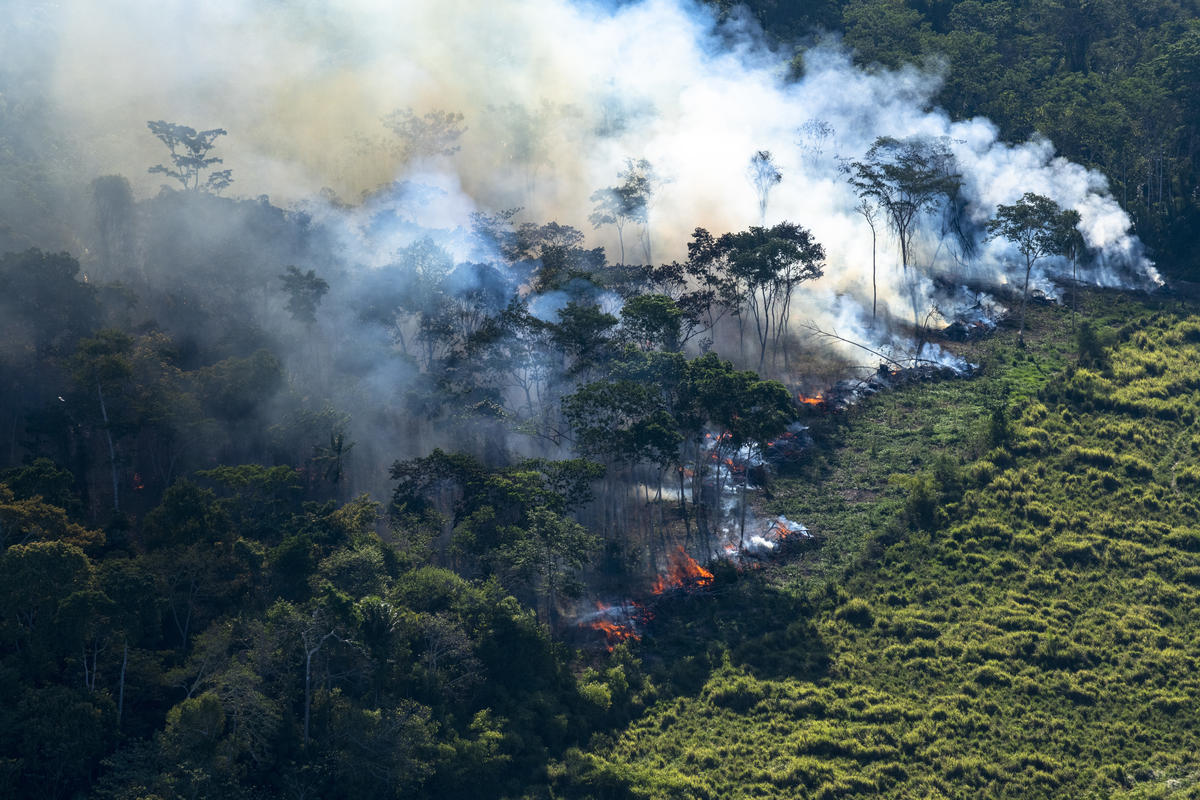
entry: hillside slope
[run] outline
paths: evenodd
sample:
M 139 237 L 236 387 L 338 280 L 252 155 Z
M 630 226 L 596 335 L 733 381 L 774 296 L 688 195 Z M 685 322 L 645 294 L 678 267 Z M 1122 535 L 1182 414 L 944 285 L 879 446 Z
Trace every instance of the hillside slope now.
M 985 345 L 989 377 L 932 388 L 915 386 L 855 411 L 826 464 L 800 484 L 776 486 L 779 507 L 837 538 L 831 526 L 844 525 L 851 543 L 752 578 L 727 578 L 723 596 L 681 604 L 677 623 L 663 623 L 643 655 L 649 665 L 659 658 L 665 698 L 633 725 L 572 763 L 575 776 L 593 792 L 654 797 L 1192 797 L 1200 780 L 1197 731 L 1200 544 L 1196 494 L 1200 484 L 1200 319 L 1152 312 L 1109 298 L 1108 314 L 1125 322 L 1118 347 L 1057 371 L 1045 367 L 1065 363 L 1066 315 L 1044 311 L 1042 339 L 1025 354 L 1000 341 Z M 1008 397 L 1011 422 L 987 417 L 987 392 Z M 906 457 L 912 467 L 882 491 L 873 470 L 898 468 Z M 977 457 L 959 469 L 952 458 L 934 459 L 937 450 Z

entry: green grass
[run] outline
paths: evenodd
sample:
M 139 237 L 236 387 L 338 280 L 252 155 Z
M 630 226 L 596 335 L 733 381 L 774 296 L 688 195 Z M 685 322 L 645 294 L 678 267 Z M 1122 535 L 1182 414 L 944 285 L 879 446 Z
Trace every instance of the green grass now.
M 776 482 L 771 508 L 803 521 L 823 536 L 821 545 L 756 574 L 722 573 L 713 596 L 681 598 L 661 613 L 638 653 L 659 683 L 661 700 L 630 725 L 577 757 L 573 774 L 597 796 L 819 798 L 850 797 L 1200 797 L 1200 517 L 1200 322 L 1129 297 L 1091 295 L 1088 314 L 1117 345 L 1102 365 L 1076 367 L 1065 312 L 1035 309 L 1025 351 L 1005 332 L 967 354 L 985 367 L 978 378 L 911 387 L 874 398 L 820 434 L 824 454 L 793 477 Z M 991 441 L 991 410 L 1000 403 L 1010 412 L 1009 436 L 1000 448 Z

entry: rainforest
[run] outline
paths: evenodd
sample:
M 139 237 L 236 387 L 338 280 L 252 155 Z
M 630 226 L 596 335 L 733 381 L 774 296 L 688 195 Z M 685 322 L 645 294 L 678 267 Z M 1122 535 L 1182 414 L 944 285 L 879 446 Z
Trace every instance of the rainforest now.
M 0 21 L 0 784 L 3 797 L 117 800 L 380 798 L 689 800 L 693 798 L 1191 798 L 1200 790 L 1200 8 L 1194 0 L 748 0 L 448 0 L 213 0 L 16 1 Z

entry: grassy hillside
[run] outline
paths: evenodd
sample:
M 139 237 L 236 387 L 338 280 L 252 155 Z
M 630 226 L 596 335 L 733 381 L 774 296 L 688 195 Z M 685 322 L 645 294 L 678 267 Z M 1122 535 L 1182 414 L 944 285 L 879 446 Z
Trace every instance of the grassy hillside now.
M 824 433 L 829 454 L 798 477 L 776 483 L 774 506 L 823 533 L 825 544 L 786 564 L 749 576 L 724 575 L 713 597 L 683 599 L 661 616 L 641 654 L 657 678 L 663 698 L 645 716 L 563 767 L 592 796 L 654 797 L 1193 797 L 1200 789 L 1197 724 L 1200 551 L 1197 493 L 1200 488 L 1200 319 L 1109 295 L 1091 297 L 1089 315 L 1116 342 L 1112 351 L 1077 358 L 1065 312 L 1041 309 L 1029 350 L 1017 350 L 1007 334 L 978 346 L 970 355 L 985 367 L 977 379 L 908 388 L 875 398 Z

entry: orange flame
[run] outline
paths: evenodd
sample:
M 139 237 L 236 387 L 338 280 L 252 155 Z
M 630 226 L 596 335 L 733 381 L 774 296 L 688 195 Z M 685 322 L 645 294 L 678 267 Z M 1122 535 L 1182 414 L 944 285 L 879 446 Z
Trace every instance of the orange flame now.
M 797 399 L 800 403 L 813 406 L 817 406 L 823 404 L 825 401 L 823 394 L 819 393 L 813 396 L 808 396 L 802 393 L 798 393 Z
M 793 531 L 783 524 L 777 521 L 772 527 L 770 532 L 774 534 L 779 539 L 785 539 L 791 535 Z
M 670 589 L 689 587 L 704 588 L 711 586 L 714 580 L 713 574 L 707 570 L 690 557 L 683 548 L 679 547 L 669 558 L 669 564 L 667 573 L 658 577 L 652 588 L 653 594 L 661 594 Z
M 632 623 L 625 623 L 599 617 L 590 622 L 589 626 L 594 630 L 599 631 L 605 636 L 607 652 L 612 652 L 617 645 L 626 641 L 638 641 L 641 637 L 634 629 Z M 606 612 L 613 607 L 597 602 L 597 608 L 601 613 Z

